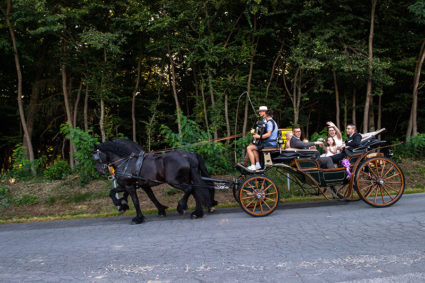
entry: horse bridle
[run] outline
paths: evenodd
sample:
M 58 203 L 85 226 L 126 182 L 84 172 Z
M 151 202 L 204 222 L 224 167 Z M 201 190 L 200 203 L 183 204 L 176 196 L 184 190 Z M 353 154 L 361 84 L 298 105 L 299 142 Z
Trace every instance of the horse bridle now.
M 98 148 L 95 153 L 93 155 L 93 159 L 102 163 L 102 166 L 104 170 L 108 169 L 111 174 L 114 175 L 115 171 L 115 170 L 112 165 L 124 160 L 124 162 L 123 162 L 117 165 L 117 169 L 125 163 L 128 165 L 128 162 L 126 163 L 125 161 L 128 161 L 133 157 L 137 155 L 133 153 L 130 156 L 119 159 L 109 163 L 104 162 L 101 158 L 100 155 L 100 151 Z M 127 170 L 127 165 L 124 170 L 125 173 Z
M 93 159 L 96 161 L 98 161 L 102 163 L 103 170 L 104 169 L 108 169 L 109 165 L 110 164 L 105 164 L 107 163 L 103 161 L 100 156 L 100 151 L 98 148 L 95 153 L 93 155 Z

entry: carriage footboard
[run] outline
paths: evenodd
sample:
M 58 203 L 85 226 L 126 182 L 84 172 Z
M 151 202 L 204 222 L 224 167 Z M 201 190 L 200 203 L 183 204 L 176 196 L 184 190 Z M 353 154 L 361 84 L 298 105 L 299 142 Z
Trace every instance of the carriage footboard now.
M 234 181 L 220 179 L 216 179 L 208 177 L 201 177 L 202 180 L 206 182 L 213 182 L 214 184 L 214 189 L 221 190 L 226 190 L 231 188 L 235 183 Z

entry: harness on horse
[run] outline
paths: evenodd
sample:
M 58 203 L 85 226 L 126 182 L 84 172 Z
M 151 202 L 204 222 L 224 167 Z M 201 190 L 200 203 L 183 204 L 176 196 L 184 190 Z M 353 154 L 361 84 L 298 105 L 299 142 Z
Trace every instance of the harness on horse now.
M 103 167 L 108 169 L 111 174 L 111 178 L 114 182 L 114 188 L 118 187 L 117 186 L 116 179 L 116 175 L 118 176 L 134 178 L 141 180 L 146 180 L 140 176 L 141 170 L 145 156 L 145 152 L 146 151 L 142 150 L 137 154 L 133 152 L 129 156 L 115 161 L 107 164 L 102 162 L 100 156 L 100 152 L 98 149 L 93 155 L 94 161 L 100 161 L 103 163 Z M 127 172 L 130 161 L 137 156 L 134 173 L 137 173 L 132 175 L 132 172 Z M 116 172 L 119 168 L 126 164 L 122 172 Z M 116 164 L 116 170 L 112 165 Z M 116 163 L 122 161 L 120 164 Z

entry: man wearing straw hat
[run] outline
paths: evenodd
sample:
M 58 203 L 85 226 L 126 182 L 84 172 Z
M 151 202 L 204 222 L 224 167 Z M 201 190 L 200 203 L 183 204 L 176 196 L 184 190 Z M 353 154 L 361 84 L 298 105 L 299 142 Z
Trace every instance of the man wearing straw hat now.
M 272 118 L 273 114 L 272 110 L 268 109 L 267 106 L 260 106 L 258 111 L 260 116 L 267 121 L 266 133 L 262 135 L 256 134 L 252 135 L 254 139 L 261 139 L 262 143 L 258 146 L 251 143 L 247 148 L 247 152 L 251 165 L 246 169 L 253 171 L 261 169 L 259 152 L 258 151 L 264 148 L 273 148 L 277 147 L 276 142 L 278 130 L 278 127 L 276 123 Z

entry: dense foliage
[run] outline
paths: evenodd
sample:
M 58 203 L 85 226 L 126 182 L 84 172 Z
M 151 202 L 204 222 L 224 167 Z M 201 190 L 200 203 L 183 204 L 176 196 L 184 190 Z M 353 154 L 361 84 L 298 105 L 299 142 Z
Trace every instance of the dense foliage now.
M 0 24 L 0 110 L 2 117 L 0 136 L 0 169 L 13 171 L 18 166 L 25 166 L 27 175 L 31 166 L 53 164 L 55 159 L 73 160 L 72 167 L 83 175 L 83 181 L 91 179 L 95 175 L 90 155 L 93 143 L 121 136 L 133 138 L 148 151 L 231 135 L 249 130 L 256 118 L 245 95 L 236 105 L 242 92 L 248 91 L 254 106 L 267 105 L 275 111 L 275 119 L 282 128 L 299 123 L 305 135 L 311 138 L 319 136 L 327 120 L 343 125 L 354 120 L 362 132 L 368 80 L 372 85 L 367 130 L 383 127 L 388 129 L 385 139 L 404 141 L 412 110 L 415 75 L 425 39 L 425 0 L 402 1 L 386 0 L 357 1 L 351 0 L 240 0 L 232 1 L 218 0 L 146 1 L 124 0 L 57 1 L 45 0 L 6 0 L 1 3 Z M 204 156 L 210 169 L 218 173 L 228 170 L 233 161 L 233 143 L 229 141 L 215 144 L 203 144 L 193 149 Z M 16 102 L 19 87 L 17 64 L 22 74 L 22 98 L 25 121 L 34 150 L 34 160 L 30 160 L 22 150 L 28 148 Z M 418 86 L 417 131 L 425 132 L 424 70 Z M 371 42 L 371 8 L 376 1 L 373 38 Z M 424 141 L 422 136 L 411 139 L 413 143 Z M 16 57 L 11 32 L 16 39 Z M 60 125 L 66 122 L 67 126 L 60 132 Z M 374 51 L 371 61 L 370 42 Z M 73 141 L 73 150 L 66 136 Z M 249 141 L 247 136 L 240 144 Z

